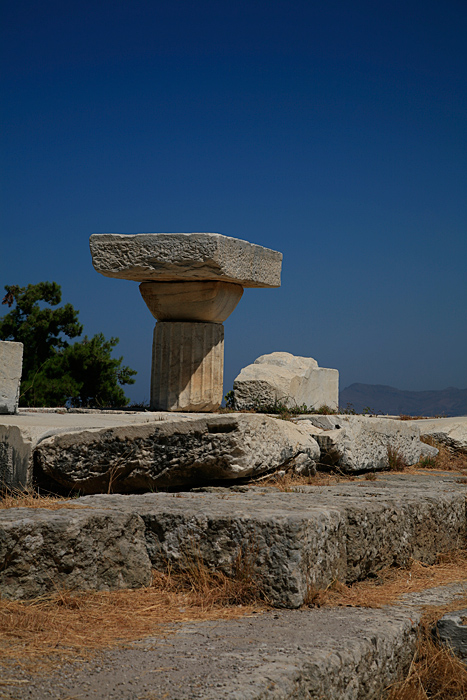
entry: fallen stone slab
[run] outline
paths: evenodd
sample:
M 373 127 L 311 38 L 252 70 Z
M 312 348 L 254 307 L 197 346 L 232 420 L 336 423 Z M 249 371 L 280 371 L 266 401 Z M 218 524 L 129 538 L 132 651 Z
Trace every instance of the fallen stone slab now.
M 70 590 L 110 590 L 132 588 L 148 585 L 151 579 L 151 566 L 145 543 L 143 520 L 134 512 L 69 507 L 57 510 L 34 508 L 0 509 L 0 596 L 10 599 L 32 598 L 55 592 L 63 588 Z
M 296 424 L 305 426 L 317 441 L 321 450 L 320 462 L 323 466 L 336 467 L 345 472 L 360 472 L 374 470 L 385 470 L 389 468 L 388 447 L 399 454 L 407 466 L 418 463 L 423 450 L 418 426 L 409 421 L 394 420 L 369 416 L 337 415 L 304 415 L 295 417 Z
M 147 548 L 153 567 L 165 571 L 168 561 L 174 570 L 182 569 L 193 559 L 231 576 L 241 567 L 251 574 L 268 599 L 276 606 L 294 608 L 304 604 L 311 587 L 324 588 L 336 579 L 348 583 L 364 579 L 393 564 L 404 566 L 413 558 L 429 564 L 436 562 L 437 555 L 466 545 L 466 487 L 453 476 L 435 474 L 394 476 L 389 474 L 376 481 L 360 481 L 326 487 L 305 486 L 294 492 L 281 492 L 272 488 L 240 487 L 173 494 L 113 495 L 86 496 L 76 501 L 90 507 L 124 510 L 139 514 L 144 521 Z
M 0 419 L 0 486 L 12 489 L 30 487 L 33 480 L 33 460 L 35 447 L 44 439 L 57 434 L 77 432 L 89 429 L 110 428 L 125 425 L 156 423 L 170 419 L 170 414 L 157 412 L 102 411 L 92 410 L 78 410 L 71 412 L 64 409 L 19 409 L 16 415 L 2 415 Z M 177 414 L 177 421 L 193 418 L 193 414 Z
M 245 410 L 262 406 L 271 406 L 277 403 L 281 403 L 291 408 L 304 405 L 316 409 L 325 405 L 334 410 L 338 407 L 338 381 L 339 375 L 337 370 L 318 367 L 317 361 L 312 358 L 298 357 L 286 352 L 276 352 L 258 357 L 253 363 L 243 368 L 234 381 L 233 387 L 235 406 L 238 410 Z
M 0 341 L 0 414 L 14 414 L 17 412 L 22 371 L 23 344 L 19 342 L 4 341 Z
M 430 437 L 439 442 L 444 444 L 454 452 L 467 454 L 467 416 L 450 418 L 426 419 L 407 421 L 410 425 L 419 428 L 421 436 Z
M 466 593 L 464 587 L 447 586 L 406 597 L 400 603 L 379 609 L 331 608 L 279 611 L 249 615 L 232 621 L 188 622 L 170 626 L 163 636 L 141 639 L 120 649 L 104 650 L 96 660 L 63 664 L 46 676 L 26 673 L 22 667 L 4 669 L 4 678 L 13 680 L 9 688 L 7 679 L 2 688 L 13 692 L 15 700 L 43 700 L 56 697 L 57 688 L 67 697 L 84 696 L 93 700 L 134 700 L 153 697 L 177 700 L 334 700 L 382 700 L 388 686 L 406 674 L 414 654 L 421 616 L 421 606 L 451 603 Z
M 115 428 L 97 429 L 54 435 L 41 441 L 35 449 L 35 461 L 39 472 L 63 487 L 83 493 L 131 493 L 162 488 L 196 486 L 219 480 L 236 480 L 254 477 L 297 461 L 297 465 L 312 472 L 319 455 L 319 448 L 313 437 L 304 429 L 290 422 L 277 420 L 263 415 L 226 414 L 206 416 L 189 420 L 169 420 Z
M 279 287 L 282 258 L 282 253 L 235 238 L 216 233 L 150 233 L 128 234 L 103 233 L 90 236 L 90 246 L 94 268 L 106 277 L 120 278 L 142 282 L 217 280 L 238 284 L 244 287 Z

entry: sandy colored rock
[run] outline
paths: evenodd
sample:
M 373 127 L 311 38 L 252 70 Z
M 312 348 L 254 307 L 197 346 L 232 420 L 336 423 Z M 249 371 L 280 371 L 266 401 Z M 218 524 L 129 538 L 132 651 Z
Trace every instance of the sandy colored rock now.
M 238 410 L 243 410 L 260 406 L 269 406 L 279 402 L 291 407 L 306 405 L 311 409 L 317 409 L 324 405 L 336 410 L 338 403 L 338 371 L 333 369 L 320 368 L 313 358 L 298 357 L 286 352 L 276 352 L 258 357 L 253 363 L 242 369 L 234 382 L 234 388 L 235 405 Z
M 374 482 L 361 481 L 344 483 L 327 487 L 305 486 L 284 492 L 269 488 L 239 486 L 230 488 L 211 487 L 178 495 L 164 493 L 133 495 L 99 495 L 83 497 L 76 502 L 101 509 L 127 510 L 139 515 L 145 523 L 147 549 L 153 566 L 164 572 L 168 560 L 175 571 L 192 559 L 201 560 L 210 570 L 220 570 L 230 576 L 234 574 L 240 556 L 271 602 L 280 607 L 298 607 L 304 603 L 310 584 L 323 589 L 336 579 L 347 584 L 375 575 L 386 566 L 406 566 L 412 558 L 432 565 L 437 559 L 438 552 L 449 552 L 466 539 L 465 486 L 457 483 L 455 476 L 445 477 L 388 474 Z
M 180 486 L 194 486 L 217 480 L 233 480 L 254 477 L 288 464 L 304 453 L 312 467 L 319 456 L 319 447 L 307 431 L 292 423 L 258 415 L 227 414 L 190 420 L 170 421 L 110 429 L 92 430 L 52 436 L 41 441 L 36 447 L 35 458 L 38 469 L 47 477 L 68 489 L 78 490 L 82 493 L 106 493 L 109 488 L 115 493 L 130 493 L 135 491 Z
M 226 320 L 235 308 L 243 295 L 243 286 L 236 284 L 217 281 L 201 281 L 197 282 L 145 282 L 140 284 L 139 289 L 144 300 L 153 316 L 159 321 L 199 321 L 213 323 L 221 323 Z
M 0 341 L 0 414 L 15 414 L 18 407 L 20 386 L 22 371 L 23 344 L 19 342 Z
M 238 284 L 244 287 L 279 287 L 282 258 L 282 253 L 238 239 L 215 233 L 155 233 L 123 234 L 103 233 L 90 236 L 90 247 L 94 266 L 96 271 L 108 277 L 128 279 L 140 282 L 157 281 L 219 280 Z
M 224 326 L 217 323 L 157 322 L 154 330 L 151 383 L 151 408 L 155 410 L 199 412 L 212 412 L 220 407 L 223 397 L 224 337 Z

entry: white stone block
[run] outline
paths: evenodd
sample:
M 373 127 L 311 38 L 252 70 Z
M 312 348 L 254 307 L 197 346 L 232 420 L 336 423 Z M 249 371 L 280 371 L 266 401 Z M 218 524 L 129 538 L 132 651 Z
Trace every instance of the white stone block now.
M 234 382 L 235 405 L 240 410 L 249 408 L 259 405 L 270 405 L 280 401 L 289 407 L 305 405 L 311 408 L 317 409 L 324 405 L 334 410 L 338 408 L 338 371 L 333 369 L 320 368 L 313 358 L 298 357 L 286 352 L 276 352 L 257 358 L 254 363 L 242 369 Z
M 21 376 L 22 372 L 23 344 L 19 342 L 0 341 L 0 414 L 15 414 L 18 406 Z

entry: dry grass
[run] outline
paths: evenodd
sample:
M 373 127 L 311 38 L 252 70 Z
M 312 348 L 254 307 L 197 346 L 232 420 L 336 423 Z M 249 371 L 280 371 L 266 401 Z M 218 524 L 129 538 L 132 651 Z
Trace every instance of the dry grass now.
M 444 700 L 465 700 L 467 696 L 467 666 L 446 647 L 435 642 L 432 635 L 432 631 L 435 624 L 446 612 L 462 608 L 467 606 L 467 597 L 463 600 L 454 602 L 448 606 L 427 608 L 423 616 L 417 641 L 417 647 L 408 672 L 404 678 L 389 688 L 387 700 L 425 700 L 429 699 Z
M 393 567 L 389 567 L 380 571 L 378 576 L 349 586 L 336 581 L 323 590 L 310 587 L 307 604 L 312 607 L 335 606 L 378 608 L 394 603 L 405 594 L 418 592 L 433 587 L 455 583 L 465 583 L 467 592 L 467 550 L 458 550 L 449 553 L 438 555 L 437 563 L 433 565 L 426 565 L 417 561 L 412 561 L 406 569 Z
M 45 496 L 31 489 L 22 490 L 18 489 L 11 489 L 7 488 L 2 490 L 0 497 L 0 509 L 5 509 L 25 507 L 30 508 L 44 508 L 54 510 L 65 508 L 85 508 L 86 506 L 70 503 L 68 498 L 57 496 Z
M 249 578 L 249 564 L 240 553 L 237 566 L 238 578 L 231 579 L 217 571 L 211 572 L 199 561 L 193 561 L 182 574 L 169 571 L 165 573 L 154 572 L 152 585 L 141 589 L 110 592 L 75 593 L 68 591 L 58 591 L 55 595 L 25 602 L 0 600 L 0 661 L 19 665 L 30 671 L 50 668 L 52 664 L 79 658 L 87 658 L 98 650 L 115 647 L 151 635 L 166 635 L 170 625 L 178 622 L 220 619 L 227 620 L 266 609 L 266 604 L 259 601 L 260 592 L 254 581 Z
M 402 472 L 406 470 L 408 466 L 403 454 L 398 448 L 388 444 L 387 447 L 387 459 L 388 467 L 390 471 Z
M 454 471 L 467 472 L 467 454 L 452 451 L 445 445 L 436 441 L 429 436 L 422 436 L 421 441 L 436 448 L 440 451 L 437 456 L 433 458 L 421 458 L 419 465 L 426 469 L 434 469 L 446 471 Z
M 351 475 L 341 474 L 332 474 L 325 472 L 319 472 L 313 476 L 306 476 L 295 473 L 292 468 L 283 474 L 272 474 L 259 479 L 255 483 L 259 484 L 262 486 L 274 487 L 283 492 L 290 492 L 294 491 L 296 487 L 305 486 L 327 486 L 344 482 L 355 481 L 355 477 Z

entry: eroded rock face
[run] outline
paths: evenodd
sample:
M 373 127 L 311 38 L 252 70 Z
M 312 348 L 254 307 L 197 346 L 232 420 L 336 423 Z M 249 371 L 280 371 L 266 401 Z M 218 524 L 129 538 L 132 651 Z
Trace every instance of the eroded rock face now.
M 331 466 L 335 466 L 347 472 L 378 470 L 384 470 L 390 467 L 388 460 L 388 447 L 396 450 L 407 465 L 417 464 L 423 451 L 418 428 L 401 421 L 374 417 L 338 415 L 321 416 L 311 415 L 303 419 L 297 419 L 297 424 L 304 426 L 317 441 L 321 450 L 321 463 Z
M 234 389 L 235 405 L 238 410 L 243 410 L 258 406 L 267 406 L 280 402 L 289 407 L 300 406 L 304 404 L 309 407 L 317 409 L 325 404 L 335 411 L 338 405 L 338 370 L 321 368 L 313 358 L 298 357 L 286 352 L 276 352 L 258 357 L 254 363 L 242 369 L 234 382 Z
M 143 521 L 135 512 L 109 512 L 104 509 L 70 508 L 53 511 L 39 508 L 19 508 L 0 511 L 0 588 L 2 597 L 14 599 L 35 597 L 56 591 L 61 586 L 71 589 L 84 590 L 112 590 L 138 587 L 149 584 L 151 579 L 151 565 L 146 548 Z
M 78 490 L 82 493 L 128 493 L 162 488 L 199 485 L 218 480 L 232 480 L 253 477 L 297 461 L 300 470 L 308 469 L 311 473 L 319 456 L 319 445 L 306 430 L 289 422 L 258 415 L 227 414 L 199 419 L 166 422 L 158 424 L 139 425 L 55 435 L 42 441 L 36 448 L 35 457 L 37 470 L 68 489 Z

